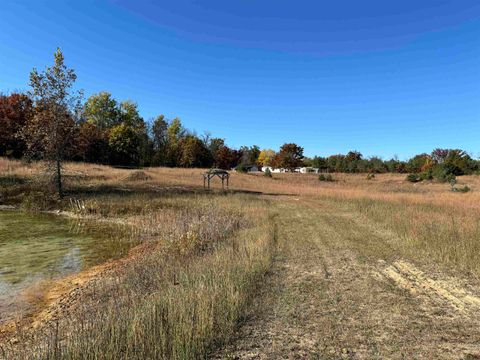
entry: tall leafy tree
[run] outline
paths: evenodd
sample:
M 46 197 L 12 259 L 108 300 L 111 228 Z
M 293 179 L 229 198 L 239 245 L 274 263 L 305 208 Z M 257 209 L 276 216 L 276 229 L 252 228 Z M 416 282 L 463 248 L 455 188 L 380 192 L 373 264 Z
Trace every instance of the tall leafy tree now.
M 253 165 L 257 164 L 259 153 L 260 155 L 260 150 L 258 146 L 254 145 L 250 147 L 246 146 L 241 146 L 240 150 L 242 154 L 241 159 L 241 164 L 246 165 Z
M 120 111 L 117 101 L 107 92 L 100 92 L 100 93 L 92 95 L 88 98 L 84 106 L 84 116 L 86 121 L 96 126 L 101 129 L 105 130 L 117 125 L 121 122 Z
M 321 170 L 322 171 L 324 171 L 328 169 L 327 164 L 327 162 L 326 158 L 318 156 L 315 156 L 312 160 L 312 166 L 317 168 Z
M 29 93 L 35 105 L 35 112 L 33 117 L 24 128 L 22 134 L 30 151 L 40 152 L 48 165 L 47 169 L 55 183 L 59 197 L 63 197 L 62 172 L 62 163 L 64 159 L 66 147 L 70 143 L 72 135 L 81 112 L 81 105 L 82 93 L 74 90 L 74 84 L 77 78 L 74 70 L 67 67 L 64 62 L 64 57 L 59 47 L 54 55 L 54 63 L 52 67 L 47 67 L 43 72 L 39 72 L 34 68 L 30 74 L 30 83 L 31 89 Z
M 0 156 L 10 156 L 18 158 L 22 156 L 25 150 L 25 143 L 18 135 L 27 122 L 30 121 L 33 116 L 33 104 L 30 98 L 24 94 L 13 93 L 9 95 L 0 95 Z
M 164 115 L 159 115 L 153 120 L 152 124 L 151 131 L 153 146 L 153 153 L 154 151 L 153 160 L 153 165 L 165 165 L 166 163 L 168 137 L 167 135 L 168 123 L 166 120 Z
M 225 146 L 225 140 L 222 138 L 210 138 L 206 143 L 207 146 L 213 157 L 216 158 L 216 154 L 217 154 L 219 150 Z
M 138 105 L 134 102 L 129 100 L 125 100 L 120 103 L 120 114 L 121 122 L 129 126 L 135 127 L 137 128 L 144 127 L 144 120 L 140 115 L 138 109 Z
M 78 127 L 75 139 L 75 158 L 86 162 L 103 163 L 108 163 L 109 157 L 108 137 L 107 132 L 90 122 L 83 122 Z
M 235 167 L 238 163 L 240 159 L 241 155 L 240 151 L 232 149 L 225 145 L 225 146 L 221 147 L 216 154 L 215 165 L 217 168 L 228 170 Z
M 197 137 L 193 135 L 188 135 L 179 140 L 179 147 L 181 152 L 179 165 L 183 167 L 209 167 L 213 164 L 213 159 L 208 149 L 205 145 L 204 142 Z
M 140 163 L 141 145 L 142 140 L 137 129 L 125 123 L 122 123 L 110 129 L 108 141 L 111 151 L 111 160 L 114 164 L 121 165 L 137 165 Z
M 433 160 L 440 164 L 444 162 L 447 157 L 449 153 L 449 149 L 443 149 L 437 148 L 432 151 L 431 156 Z
M 477 165 L 473 159 L 463 150 L 459 149 L 449 149 L 447 155 L 444 160 L 442 165 L 446 169 L 447 173 L 457 175 L 461 175 L 468 174 L 477 169 Z
M 258 163 L 263 166 L 270 166 L 275 155 L 275 153 L 273 150 L 269 149 L 263 149 L 259 154 L 258 159 Z
M 420 154 L 416 155 L 408 161 L 407 166 L 408 172 L 416 173 L 420 173 L 424 169 L 425 165 L 432 161 L 431 156 L 425 153 Z
M 152 126 L 152 134 L 154 146 L 155 150 L 158 150 L 165 146 L 167 142 L 167 134 L 168 124 L 166 120 L 164 115 L 158 115 L 154 120 Z
M 179 166 L 181 155 L 182 157 L 179 141 L 186 135 L 186 131 L 183 127 L 180 118 L 174 118 L 169 125 L 167 129 L 167 142 L 166 161 L 166 165 L 174 167 Z
M 275 161 L 278 167 L 282 167 L 288 169 L 292 171 L 297 167 L 301 166 L 303 158 L 304 158 L 303 153 L 303 148 L 298 145 L 294 143 L 287 143 L 282 145 L 279 151 L 276 156 L 276 160 Z

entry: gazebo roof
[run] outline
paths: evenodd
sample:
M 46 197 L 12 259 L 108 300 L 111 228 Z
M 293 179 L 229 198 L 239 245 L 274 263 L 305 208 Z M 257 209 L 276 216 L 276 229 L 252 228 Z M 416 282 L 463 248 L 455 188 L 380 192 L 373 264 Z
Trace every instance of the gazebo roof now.
M 228 172 L 226 170 L 220 169 L 209 169 L 206 173 L 206 174 L 210 174 L 214 175 L 219 174 L 217 175 L 226 174 L 228 175 Z

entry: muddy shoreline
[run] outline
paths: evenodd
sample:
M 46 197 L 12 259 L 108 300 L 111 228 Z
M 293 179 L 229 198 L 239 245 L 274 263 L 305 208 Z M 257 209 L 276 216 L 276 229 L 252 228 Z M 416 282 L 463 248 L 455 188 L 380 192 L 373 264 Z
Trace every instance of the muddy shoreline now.
M 68 316 L 69 312 L 82 297 L 86 290 L 94 285 L 98 281 L 119 275 L 126 265 L 135 259 L 154 244 L 151 243 L 141 243 L 129 249 L 127 254 L 119 258 L 107 260 L 99 264 L 90 266 L 79 272 L 50 280 L 43 280 L 24 289 L 18 294 L 28 303 L 28 309 L 13 320 L 0 321 L 0 346 L 5 343 L 16 344 L 20 333 L 24 336 L 47 327 L 60 316 Z M 123 219 L 101 219 L 95 216 L 79 214 L 68 211 L 57 210 L 53 211 L 43 211 L 39 213 L 51 214 L 66 218 L 93 221 L 126 224 Z M 0 211 L 23 211 L 18 207 L 7 205 L 0 205 Z

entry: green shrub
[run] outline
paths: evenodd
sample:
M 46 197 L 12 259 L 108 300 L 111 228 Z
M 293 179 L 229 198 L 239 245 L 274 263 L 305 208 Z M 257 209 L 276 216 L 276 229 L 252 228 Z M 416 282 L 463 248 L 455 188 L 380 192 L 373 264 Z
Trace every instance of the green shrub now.
M 264 176 L 267 177 L 272 178 L 272 174 L 269 168 L 266 168 L 265 173 L 264 171 Z
M 423 172 L 419 174 L 419 179 L 422 180 L 433 180 L 433 173 L 432 169 L 428 169 L 428 170 Z
M 438 181 L 443 183 L 448 181 L 447 177 L 448 177 L 449 174 L 448 173 L 444 167 L 440 165 L 437 165 L 432 171 L 432 172 L 434 179 Z
M 451 184 L 456 184 L 456 176 L 453 174 L 450 174 L 446 175 L 446 181 L 450 183 Z
M 320 174 L 319 179 L 319 181 L 323 181 L 330 182 L 334 181 L 333 177 L 329 174 Z
M 367 180 L 371 180 L 375 179 L 375 174 L 371 173 L 367 174 L 366 178 Z
M 414 183 L 418 182 L 422 180 L 420 176 L 417 174 L 412 173 L 412 174 L 407 175 L 406 180 L 410 182 Z
M 238 172 L 242 173 L 246 173 L 247 171 L 246 167 L 242 164 L 240 164 L 234 169 Z
M 469 186 L 466 185 L 460 188 L 452 187 L 452 191 L 456 192 L 465 193 L 466 193 L 472 190 L 471 189 Z

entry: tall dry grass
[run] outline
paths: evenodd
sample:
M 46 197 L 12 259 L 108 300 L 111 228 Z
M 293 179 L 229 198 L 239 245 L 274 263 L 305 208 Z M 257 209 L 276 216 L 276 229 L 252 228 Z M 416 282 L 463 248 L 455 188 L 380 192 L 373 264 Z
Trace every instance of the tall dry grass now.
M 104 218 L 119 219 L 128 225 L 133 237 L 161 246 L 154 246 L 113 281 L 103 282 L 90 293 L 84 308 L 80 309 L 64 324 L 32 342 L 32 346 L 24 349 L 15 348 L 19 357 L 40 353 L 46 358 L 186 358 L 205 357 L 211 348 L 228 340 L 236 323 L 242 316 L 257 282 L 268 267 L 273 251 L 273 226 L 261 200 L 235 193 L 269 194 L 271 199 L 282 199 L 279 195 L 311 201 L 322 206 L 341 207 L 373 224 L 394 234 L 398 255 L 430 261 L 479 276 L 480 224 L 480 176 L 459 177 L 459 185 L 469 185 L 472 191 L 464 194 L 450 192 L 450 185 L 430 182 L 416 184 L 406 183 L 404 175 L 382 174 L 369 181 L 364 175 L 333 174 L 334 182 L 321 182 L 313 174 L 273 174 L 273 179 L 256 174 L 231 174 L 229 195 L 203 190 L 202 169 L 147 168 L 142 170 L 147 176 L 129 176 L 134 170 L 117 169 L 106 166 L 66 163 L 68 196 L 81 199 L 85 214 Z M 39 171 L 39 164 L 27 165 L 0 159 L 0 176 L 21 178 L 27 181 Z M 17 184 L 19 191 L 7 201 L 23 201 L 22 191 L 28 191 L 24 184 Z M 65 201 L 54 206 L 68 208 L 69 204 Z M 214 183 L 214 188 L 220 189 L 220 183 Z
M 413 204 L 406 201 L 400 202 L 366 199 L 347 200 L 346 202 L 352 206 L 353 211 L 359 212 L 368 220 L 394 233 L 399 239 L 395 245 L 401 255 L 434 263 L 448 267 L 457 272 L 465 272 L 480 277 L 480 212 L 470 210 L 468 206 L 464 208 L 456 204 L 440 205 L 436 203 L 426 204 Z
M 104 218 L 122 218 L 132 231 L 132 235 L 144 241 L 145 249 L 112 276 L 106 277 L 85 290 L 79 302 L 66 313 L 61 313 L 40 331 L 16 334 L 19 345 L 3 345 L 0 354 L 7 359 L 41 358 L 46 359 L 180 359 L 205 358 L 215 347 L 229 340 L 238 321 L 242 318 L 259 282 L 269 267 L 274 251 L 274 229 L 264 202 L 242 195 L 219 196 L 187 195 L 147 197 L 143 194 L 127 196 L 105 196 L 100 199 L 86 199 L 85 204 Z

